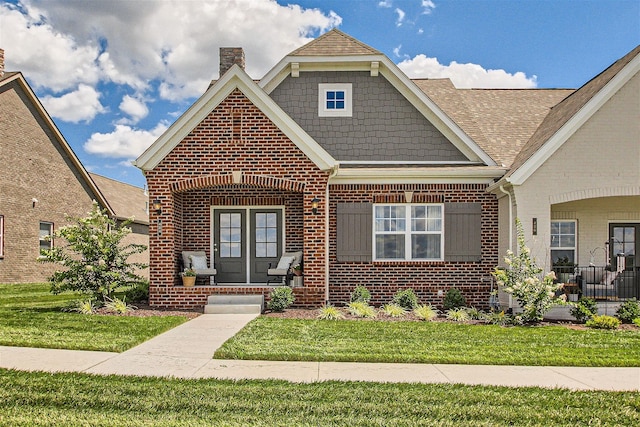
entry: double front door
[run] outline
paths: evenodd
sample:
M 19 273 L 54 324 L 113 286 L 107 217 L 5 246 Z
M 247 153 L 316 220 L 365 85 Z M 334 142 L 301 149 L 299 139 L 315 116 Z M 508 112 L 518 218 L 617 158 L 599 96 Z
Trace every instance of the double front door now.
M 610 258 L 613 269 L 620 272 L 617 281 L 619 298 L 640 298 L 640 224 L 636 223 L 611 223 L 609 226 Z
M 212 213 L 213 235 L 213 248 L 215 267 L 217 271 L 216 279 L 217 283 L 246 284 L 258 284 L 267 282 L 267 271 L 270 263 L 276 265 L 281 255 L 284 242 L 283 209 L 279 207 L 271 208 L 257 208 L 241 207 L 239 208 L 213 208 Z

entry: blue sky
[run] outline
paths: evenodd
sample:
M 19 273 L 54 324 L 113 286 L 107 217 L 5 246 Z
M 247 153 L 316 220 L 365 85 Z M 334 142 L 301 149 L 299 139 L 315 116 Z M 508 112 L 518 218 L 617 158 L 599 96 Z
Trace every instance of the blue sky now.
M 245 48 L 248 74 L 259 79 L 285 55 L 334 26 L 386 54 L 411 77 L 449 77 L 459 87 L 578 88 L 640 43 L 640 0 L 583 1 L 579 0 L 457 0 L 278 0 L 117 0 L 14 0 L 0 2 L 0 47 L 5 49 L 6 71 L 22 71 L 85 167 L 93 172 L 142 187 L 145 177 L 130 163 L 206 90 L 209 81 L 218 77 L 219 46 L 240 46 Z

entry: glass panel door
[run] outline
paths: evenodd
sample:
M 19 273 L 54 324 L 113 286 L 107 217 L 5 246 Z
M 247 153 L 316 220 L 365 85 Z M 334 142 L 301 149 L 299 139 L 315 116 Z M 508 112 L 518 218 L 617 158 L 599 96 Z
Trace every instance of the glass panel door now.
M 246 283 L 246 247 L 245 214 L 245 210 L 224 210 L 220 209 L 214 211 L 214 224 L 215 264 L 217 271 L 216 281 L 219 283 Z

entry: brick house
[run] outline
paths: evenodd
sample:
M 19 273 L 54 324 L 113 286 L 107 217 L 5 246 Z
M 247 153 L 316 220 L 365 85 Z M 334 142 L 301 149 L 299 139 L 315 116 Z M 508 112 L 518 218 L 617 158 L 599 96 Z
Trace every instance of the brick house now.
M 221 48 L 220 77 L 135 163 L 146 175 L 151 199 L 158 202 L 158 209 L 150 211 L 150 304 L 163 307 L 201 307 L 211 294 L 269 294 L 266 271 L 285 252 L 303 251 L 303 285 L 294 287 L 297 306 L 316 307 L 326 302 L 343 303 L 357 284 L 369 287 L 375 304 L 387 303 L 398 289 L 413 288 L 421 300 L 439 306 L 448 288 L 458 287 L 471 305 L 487 306 L 492 271 L 509 245 L 508 234 L 499 229 L 508 207 L 502 201 L 504 194 L 490 190 L 501 179 L 553 107 L 571 94 L 573 90 L 458 90 L 446 79 L 410 79 L 384 54 L 334 29 L 287 55 L 258 82 L 244 72 L 244 54 L 240 48 Z M 205 251 L 217 271 L 215 282 L 200 277 L 196 287 L 182 287 L 179 277 L 182 251 Z
M 131 208 L 125 211 L 118 199 L 109 193 L 131 193 L 130 185 L 122 183 L 108 183 L 101 177 L 96 176 L 95 182 L 80 162 L 20 72 L 4 72 L 4 50 L 0 50 L 0 283 L 25 283 L 46 281 L 56 266 L 37 262 L 40 250 L 57 244 L 44 238 L 52 235 L 57 228 L 67 223 L 66 215 L 81 217 L 90 212 L 94 199 L 114 217 L 121 219 L 124 214 L 128 215 Z M 139 194 L 135 199 L 141 205 L 135 231 L 130 238 L 137 242 L 148 243 L 148 218 L 144 212 L 146 196 L 140 188 Z M 143 259 L 148 259 L 148 255 L 143 255 Z

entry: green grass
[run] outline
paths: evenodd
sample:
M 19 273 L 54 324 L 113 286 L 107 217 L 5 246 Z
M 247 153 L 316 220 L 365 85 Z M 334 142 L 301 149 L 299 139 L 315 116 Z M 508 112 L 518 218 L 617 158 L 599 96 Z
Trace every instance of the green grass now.
M 188 320 L 183 316 L 151 317 L 137 317 L 84 315 L 77 313 L 61 312 L 68 302 L 79 298 L 78 294 L 69 294 L 51 295 L 48 284 L 1 284 L 0 289 L 0 345 L 71 349 L 121 352 Z
M 588 425 L 611 426 L 640 426 L 640 396 L 633 392 L 571 391 L 564 389 L 517 388 L 452 385 L 393 384 L 342 382 L 325 382 L 306 384 L 293 384 L 282 381 L 247 381 L 191 380 L 64 374 L 29 373 L 0 369 L 0 425 L 23 426 L 74 425 L 109 426 L 117 425 L 138 426 L 160 425 L 165 426 L 246 426 L 400 426 L 432 425 L 437 426 L 571 426 Z
M 573 330 L 559 326 L 519 327 L 502 327 L 494 325 L 471 325 L 436 322 L 395 322 L 303 320 L 260 317 L 251 322 L 238 334 L 223 345 L 215 354 L 214 358 L 229 359 L 379 362 L 513 365 L 566 366 L 640 366 L 640 331 Z

